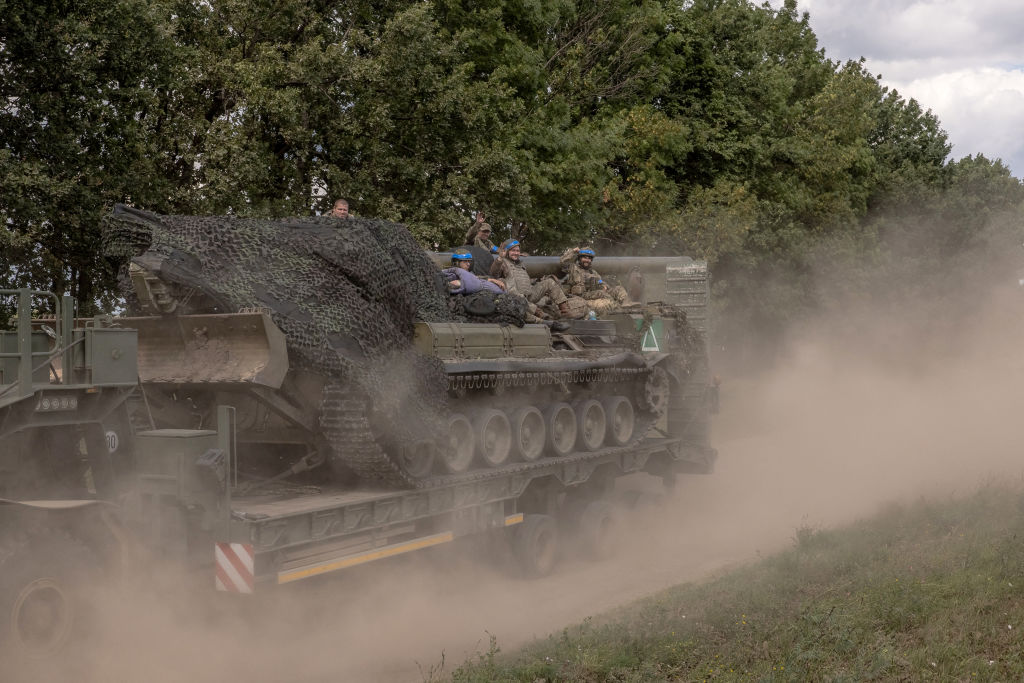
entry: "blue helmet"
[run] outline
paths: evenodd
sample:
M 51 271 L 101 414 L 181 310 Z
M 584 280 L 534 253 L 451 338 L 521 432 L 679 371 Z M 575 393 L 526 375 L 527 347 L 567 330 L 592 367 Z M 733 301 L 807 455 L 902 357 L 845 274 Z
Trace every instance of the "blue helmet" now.
M 592 248 L 586 247 L 578 250 L 577 258 L 587 256 L 593 259 L 597 256 L 595 252 Z
M 451 262 L 454 266 L 460 262 L 473 262 L 473 257 L 472 252 L 467 247 L 461 247 L 454 250 L 451 256 Z

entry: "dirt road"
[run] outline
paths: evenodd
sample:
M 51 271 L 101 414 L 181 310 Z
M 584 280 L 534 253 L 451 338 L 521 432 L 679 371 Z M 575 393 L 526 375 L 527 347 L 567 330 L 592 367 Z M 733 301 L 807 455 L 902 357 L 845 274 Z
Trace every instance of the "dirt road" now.
M 787 546 L 800 526 L 827 527 L 865 516 L 892 502 L 968 493 L 987 482 L 1020 481 L 1024 463 L 1019 413 L 1024 403 L 1024 363 L 1015 343 L 994 343 L 990 337 L 969 349 L 955 362 L 903 371 L 811 344 L 794 350 L 793 357 L 772 376 L 725 383 L 716 443 L 721 455 L 714 475 L 685 478 L 663 507 L 632 523 L 613 560 L 598 563 L 566 560 L 553 576 L 533 582 L 511 580 L 494 566 L 446 553 L 363 567 L 234 609 L 212 608 L 205 590 L 194 600 L 182 599 L 178 591 L 151 592 L 144 577 L 131 597 L 110 598 L 93 638 L 60 667 L 8 675 L 4 680 L 126 682 L 424 681 L 449 672 L 462 661 L 487 651 L 492 636 L 504 651 L 608 609 L 681 582 L 696 580 Z M 656 488 L 652 479 L 631 478 L 629 487 Z

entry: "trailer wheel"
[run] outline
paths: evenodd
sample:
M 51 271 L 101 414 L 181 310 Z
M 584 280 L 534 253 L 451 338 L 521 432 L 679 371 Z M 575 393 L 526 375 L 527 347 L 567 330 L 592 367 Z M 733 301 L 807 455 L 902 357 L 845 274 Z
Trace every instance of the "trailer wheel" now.
M 516 558 L 525 577 L 536 578 L 549 574 L 555 565 L 558 554 L 558 529 L 554 518 L 548 515 L 536 514 L 528 514 L 517 528 L 513 546 Z
M 585 506 L 579 520 L 579 528 L 581 541 L 585 552 L 595 558 L 600 559 L 607 559 L 613 554 L 616 531 L 618 525 L 613 506 L 605 501 L 592 501 Z
M 99 562 L 87 546 L 71 536 L 52 534 L 30 542 L 23 542 L 0 553 L 0 642 L 9 643 L 13 655 L 35 659 L 44 659 L 58 654 L 77 632 L 81 632 L 90 608 L 90 591 L 99 576 Z
M 512 431 L 516 454 L 524 460 L 529 462 L 537 460 L 543 453 L 545 447 L 546 433 L 545 418 L 538 409 L 529 405 L 516 412 L 512 422 Z

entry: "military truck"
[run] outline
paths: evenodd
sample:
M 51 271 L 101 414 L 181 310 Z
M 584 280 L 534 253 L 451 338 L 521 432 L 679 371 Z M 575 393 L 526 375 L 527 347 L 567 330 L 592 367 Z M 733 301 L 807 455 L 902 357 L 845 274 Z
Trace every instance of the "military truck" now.
M 616 509 L 609 494 L 624 473 L 649 472 L 671 483 L 678 474 L 710 472 L 716 455 L 707 438 L 713 396 L 706 363 L 707 275 L 703 264 L 682 258 L 602 261 L 603 272 L 641 269 L 648 299 L 607 320 L 574 321 L 570 330 L 555 334 L 546 326 L 449 321 L 409 321 L 401 355 L 382 355 L 397 368 L 371 361 L 345 376 L 294 343 L 297 319 L 280 315 L 283 292 L 264 281 L 278 310 L 258 295 L 242 311 L 230 311 L 215 287 L 202 285 L 203 255 L 149 243 L 134 256 L 135 308 L 158 315 L 77 320 L 70 300 L 19 290 L 17 329 L 0 335 L 0 646 L 33 656 L 51 655 L 74 636 L 92 582 L 140 562 L 157 562 L 209 577 L 211 589 L 246 594 L 475 535 L 501 539 L 527 577 L 548 573 L 557 560 L 560 537 L 571 536 L 591 555 L 607 553 Z M 442 381 L 439 402 L 412 421 L 437 436 L 397 448 L 399 468 L 349 467 L 361 449 L 393 449 L 376 396 L 343 381 L 371 369 L 384 373 L 386 386 L 400 386 L 403 375 L 425 367 Z M 49 321 L 31 321 L 32 308 L 57 312 Z M 353 350 L 351 334 L 335 340 L 348 352 Z M 408 396 L 390 405 L 407 406 Z

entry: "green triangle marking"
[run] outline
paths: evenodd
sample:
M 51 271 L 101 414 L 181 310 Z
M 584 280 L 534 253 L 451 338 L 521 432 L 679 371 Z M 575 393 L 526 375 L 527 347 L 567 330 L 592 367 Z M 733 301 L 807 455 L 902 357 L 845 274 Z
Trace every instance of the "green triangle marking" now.
M 661 351 L 655 334 L 653 328 L 649 328 L 646 332 L 642 341 L 642 351 Z

